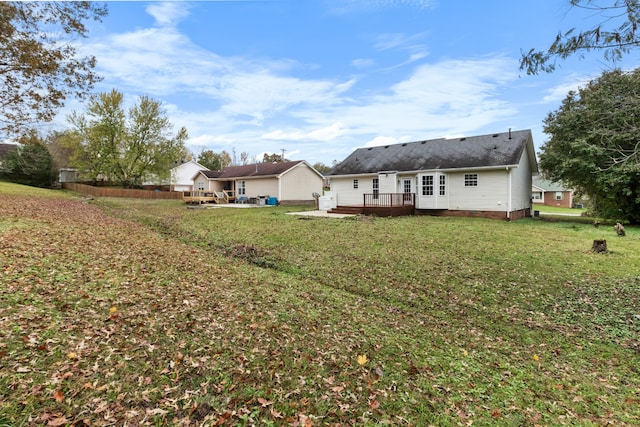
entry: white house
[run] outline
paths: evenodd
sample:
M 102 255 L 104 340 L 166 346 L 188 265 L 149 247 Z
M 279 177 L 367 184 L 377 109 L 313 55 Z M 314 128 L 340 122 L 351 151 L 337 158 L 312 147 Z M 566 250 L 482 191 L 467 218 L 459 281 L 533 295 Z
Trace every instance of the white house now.
M 342 206 L 362 206 L 382 199 L 385 195 L 402 194 L 401 200 L 415 202 L 415 213 L 457 216 L 477 216 L 515 220 L 531 214 L 532 200 L 532 175 L 538 171 L 531 130 L 509 131 L 508 132 L 468 137 L 429 140 L 357 149 L 327 174 L 332 192 L 336 193 L 338 209 Z
M 199 171 L 206 171 L 210 169 L 192 160 L 180 164 L 171 169 L 170 174 L 170 191 L 188 191 L 193 190 L 193 176 Z
M 314 193 L 322 194 L 323 185 L 323 176 L 308 163 L 304 160 L 296 161 L 259 163 L 247 165 L 228 167 L 218 171 L 198 171 L 192 178 L 194 191 L 223 193 L 236 201 L 241 201 L 264 198 L 272 199 L 278 203 L 292 204 L 301 203 L 315 203 Z

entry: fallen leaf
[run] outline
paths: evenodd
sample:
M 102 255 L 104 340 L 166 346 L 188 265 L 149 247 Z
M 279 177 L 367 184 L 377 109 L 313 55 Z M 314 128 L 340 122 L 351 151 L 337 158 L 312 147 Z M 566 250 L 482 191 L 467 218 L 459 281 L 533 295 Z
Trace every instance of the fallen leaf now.
M 64 399 L 64 395 L 62 391 L 58 389 L 59 390 L 55 390 L 53 394 L 54 399 L 58 402 L 62 402 Z
M 75 359 L 77 358 L 77 354 L 74 352 L 69 352 L 67 356 L 70 359 Z
M 268 401 L 268 400 L 261 397 L 257 399 L 259 403 L 260 403 L 262 407 L 266 407 L 272 404 L 273 402 Z
M 368 360 L 366 355 L 359 355 L 357 358 L 357 363 L 362 366 L 366 364 Z
M 52 427 L 58 427 L 64 425 L 65 425 L 69 422 L 68 421 L 65 416 L 61 417 L 60 417 L 52 419 L 49 422 L 48 420 L 47 426 Z
M 384 376 L 384 372 L 381 366 L 377 366 L 375 370 L 376 375 L 379 377 L 383 377 Z

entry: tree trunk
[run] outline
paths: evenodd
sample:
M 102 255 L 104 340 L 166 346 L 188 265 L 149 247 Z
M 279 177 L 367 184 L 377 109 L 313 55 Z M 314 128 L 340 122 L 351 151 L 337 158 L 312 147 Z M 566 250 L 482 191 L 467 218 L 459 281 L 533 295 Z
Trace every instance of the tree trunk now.
M 607 252 L 607 245 L 606 240 L 594 240 L 592 246 L 591 251 L 597 253 L 603 253 Z

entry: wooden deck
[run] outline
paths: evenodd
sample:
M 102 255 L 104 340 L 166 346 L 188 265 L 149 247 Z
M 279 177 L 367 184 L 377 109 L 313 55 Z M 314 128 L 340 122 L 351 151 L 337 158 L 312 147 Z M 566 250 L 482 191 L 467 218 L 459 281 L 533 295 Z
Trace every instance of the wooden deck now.
M 405 216 L 415 214 L 415 194 L 411 193 L 368 193 L 363 195 L 363 205 L 340 205 L 328 211 L 330 213 L 353 214 L 373 215 L 386 217 L 391 216 Z
M 222 204 L 235 203 L 235 196 L 233 191 L 225 190 L 221 191 L 183 191 L 183 201 L 187 204 L 202 204 L 207 203 Z

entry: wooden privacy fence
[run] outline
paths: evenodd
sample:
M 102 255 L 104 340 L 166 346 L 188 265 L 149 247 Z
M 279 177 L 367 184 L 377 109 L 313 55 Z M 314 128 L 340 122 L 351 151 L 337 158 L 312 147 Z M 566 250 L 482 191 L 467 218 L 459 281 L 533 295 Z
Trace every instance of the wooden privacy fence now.
M 182 200 L 183 192 L 174 192 L 158 191 L 131 189 L 126 189 L 103 187 L 97 187 L 76 183 L 66 182 L 61 184 L 64 189 L 70 190 L 97 197 L 114 197 L 127 198 L 150 199 L 161 199 Z

